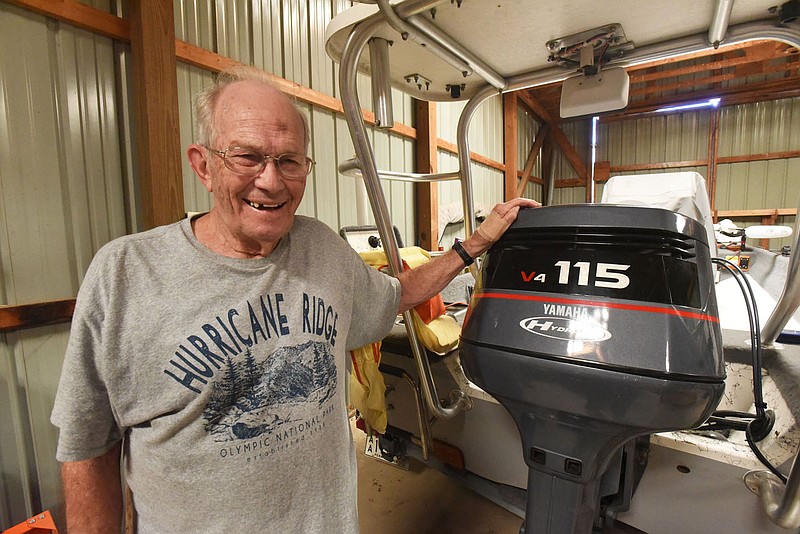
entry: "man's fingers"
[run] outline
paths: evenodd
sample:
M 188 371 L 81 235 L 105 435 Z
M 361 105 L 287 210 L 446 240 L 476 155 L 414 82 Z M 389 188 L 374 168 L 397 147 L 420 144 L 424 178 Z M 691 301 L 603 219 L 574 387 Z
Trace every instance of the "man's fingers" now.
M 505 203 L 497 204 L 493 210 L 504 218 L 510 215 L 512 216 L 512 220 L 516 217 L 520 208 L 533 208 L 542 206 L 539 202 L 531 199 L 515 198 Z

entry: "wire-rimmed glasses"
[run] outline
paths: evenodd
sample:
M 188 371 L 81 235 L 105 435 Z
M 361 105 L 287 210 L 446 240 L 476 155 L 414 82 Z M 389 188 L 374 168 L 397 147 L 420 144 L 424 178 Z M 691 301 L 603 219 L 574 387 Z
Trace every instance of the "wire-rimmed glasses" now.
M 228 147 L 223 150 L 217 150 L 207 146 L 208 150 L 222 158 L 225 166 L 230 170 L 238 174 L 253 176 L 261 173 L 270 159 L 274 161 L 280 174 L 286 179 L 295 180 L 303 179 L 310 173 L 314 163 L 312 159 L 302 154 L 292 153 L 286 153 L 275 156 L 264 154 L 252 148 L 235 146 Z

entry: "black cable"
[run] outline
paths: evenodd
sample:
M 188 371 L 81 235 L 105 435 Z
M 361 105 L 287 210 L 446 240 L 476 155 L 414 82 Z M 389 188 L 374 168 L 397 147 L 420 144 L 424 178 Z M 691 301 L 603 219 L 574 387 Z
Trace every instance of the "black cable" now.
M 754 295 L 751 284 L 738 265 L 721 258 L 712 258 L 711 262 L 716 263 L 725 268 L 733 275 L 743 294 L 750 324 L 751 349 L 753 365 L 753 378 L 754 398 L 757 417 L 763 419 L 766 415 L 766 404 L 763 400 L 763 393 L 761 372 L 762 366 L 762 360 L 761 355 L 762 349 L 760 331 L 760 321 Z
M 775 468 L 759 449 L 756 442 L 765 439 L 773 427 L 775 422 L 774 411 L 766 410 L 767 406 L 763 399 L 762 376 L 762 349 L 760 331 L 760 323 L 754 295 L 751 284 L 738 265 L 721 258 L 712 258 L 711 261 L 728 270 L 739 286 L 744 298 L 750 327 L 751 348 L 753 371 L 753 382 L 754 402 L 756 410 L 756 415 L 745 412 L 726 410 L 717 411 L 697 430 L 733 430 L 744 431 L 747 443 L 760 462 L 785 483 L 787 478 Z
M 753 437 L 750 425 L 748 425 L 745 431 L 745 437 L 751 449 L 759 460 L 786 485 L 787 477 L 777 470 L 767 458 L 763 454 L 758 447 Z

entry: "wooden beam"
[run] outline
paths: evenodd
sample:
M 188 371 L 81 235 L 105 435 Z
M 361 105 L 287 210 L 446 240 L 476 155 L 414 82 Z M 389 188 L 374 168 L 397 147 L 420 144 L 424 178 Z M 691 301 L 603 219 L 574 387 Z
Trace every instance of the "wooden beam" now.
M 436 107 L 435 103 L 414 99 L 415 119 L 417 136 L 416 141 L 416 168 L 418 173 L 436 173 L 438 166 L 437 160 L 436 133 Z M 420 247 L 429 251 L 438 250 L 439 237 L 438 232 L 438 190 L 437 183 L 415 183 L 416 203 L 416 217 L 417 239 Z
M 625 110 L 617 114 L 601 116 L 600 122 L 607 123 L 630 119 L 631 116 L 648 114 L 662 107 L 677 105 L 718 97 L 722 99 L 721 106 L 726 106 L 744 104 L 800 96 L 800 77 L 794 77 L 762 82 L 693 92 L 689 94 L 683 94 L 631 103 Z
M 797 208 L 779 208 L 775 209 L 769 208 L 763 209 L 730 210 L 717 210 L 713 211 L 714 217 L 731 218 L 761 217 L 780 216 L 797 216 Z
M 535 183 L 544 186 L 545 184 L 545 180 L 537 176 L 531 174 L 528 179 L 528 183 Z M 522 172 L 524 171 L 518 171 L 518 178 L 522 180 Z
M 565 156 L 567 160 L 578 175 L 583 179 L 587 176 L 588 172 L 585 164 L 581 158 L 559 126 L 560 120 L 555 117 L 531 95 L 529 91 L 519 91 L 519 100 L 544 122 L 548 123 L 551 129 L 554 140 Z
M 723 43 L 718 50 L 708 49 L 686 54 L 681 56 L 681 61 L 688 61 L 718 54 L 732 52 L 738 50 L 743 50 L 766 43 L 773 42 L 768 40 L 763 41 L 754 41 L 742 42 L 728 45 Z M 628 69 L 629 73 L 633 73 L 640 70 L 675 63 L 675 58 L 669 58 L 667 59 L 661 59 L 639 64 Z
M 313 106 L 338 113 L 343 113 L 343 104 L 339 99 L 321 92 L 311 89 L 268 72 L 271 82 L 284 93 Z M 179 60 L 188 64 L 214 72 L 218 72 L 237 65 L 242 65 L 239 62 L 184 41 L 176 40 L 176 54 Z M 393 127 L 386 130 L 413 139 L 417 136 L 415 128 L 396 122 Z M 362 109 L 362 116 L 367 124 L 375 125 L 375 113 Z
M 654 163 L 632 164 L 624 165 L 610 166 L 610 173 L 629 172 L 648 170 L 658 170 L 702 166 L 706 166 L 709 160 L 687 160 L 685 161 L 664 162 Z
M 594 179 L 595 183 L 603 183 L 609 180 L 610 178 L 611 169 L 610 162 L 606 161 L 598 161 L 595 163 L 594 174 Z
M 796 158 L 800 157 L 800 150 L 793 151 L 765 153 L 755 154 L 748 155 L 730 156 L 718 157 L 718 163 L 722 164 L 758 161 L 764 161 L 782 159 Z
M 531 176 L 532 170 L 545 139 L 549 131 L 549 127 L 546 123 L 542 123 L 537 131 L 534 142 L 532 145 L 526 160 L 525 166 L 521 174 L 521 181 L 520 181 L 516 191 L 516 197 L 521 197 L 529 181 L 531 181 Z
M 595 182 L 600 183 L 606 181 L 611 173 L 631 172 L 649 170 L 660 170 L 693 167 L 709 166 L 709 159 L 705 160 L 692 160 L 665 162 L 608 166 L 607 170 L 600 165 L 608 162 L 598 162 L 597 166 L 598 170 L 602 168 L 602 172 L 596 171 Z M 800 150 L 788 151 L 746 155 L 716 157 L 716 165 L 760 161 L 796 158 L 800 158 Z M 719 126 L 714 127 L 718 131 Z
M 578 187 L 586 185 L 583 179 L 569 179 L 567 180 L 556 180 L 554 184 L 554 188 Z
M 177 221 L 185 215 L 179 130 L 175 127 L 179 122 L 173 4 L 171 0 L 138 0 L 130 3 L 132 73 L 137 157 L 137 167 L 140 186 L 143 229 L 147 229 Z
M 79 2 L 71 0 L 2 0 L 7 3 L 18 6 L 33 12 L 55 19 L 109 38 L 126 41 L 130 41 L 130 25 L 127 20 Z
M 11 332 L 24 329 L 49 325 L 66 323 L 71 321 L 75 306 L 75 298 L 62 300 L 20 305 L 6 305 L 0 306 L 0 332 Z
M 756 43 L 747 48 L 715 55 L 720 59 L 712 59 L 712 61 L 685 66 L 683 60 L 677 63 L 676 67 L 658 70 L 654 69 L 648 69 L 642 72 L 630 68 L 630 84 L 638 84 L 668 78 L 675 78 L 692 74 L 703 73 L 720 69 L 730 69 L 747 64 L 762 64 L 768 60 L 786 57 L 786 52 L 788 45 L 771 41 L 765 41 Z
M 713 85 L 743 77 L 734 72 L 720 73 L 701 78 L 694 78 L 673 83 L 641 87 L 631 87 L 630 92 L 630 97 L 636 97 L 668 91 L 679 91 L 694 88 L 698 86 Z M 782 65 L 773 67 L 765 66 L 757 70 L 756 74 L 767 74 L 777 72 L 791 72 L 797 67 L 790 63 L 786 63 Z M 722 88 L 721 86 L 717 86 L 710 89 L 719 92 Z
M 519 190 L 517 187 L 517 179 L 518 163 L 517 159 L 518 145 L 518 103 L 517 92 L 510 92 L 503 94 L 503 149 L 505 166 L 504 177 L 504 200 L 507 201 L 520 196 Z
M 489 158 L 471 151 L 470 154 L 470 159 L 475 162 L 500 171 L 505 171 L 505 165 Z M 458 154 L 457 145 L 439 138 L 437 141 L 437 148 L 446 152 L 453 154 Z
M 600 183 L 607 181 L 609 173 L 631 172 L 647 170 L 659 170 L 692 167 L 700 167 L 709 165 L 709 160 L 687 160 L 683 161 L 678 161 L 621 165 L 609 166 L 608 171 L 599 175 L 596 171 L 596 182 Z M 796 158 L 800 157 L 800 150 L 790 151 L 744 155 L 716 157 L 716 165 L 726 164 Z

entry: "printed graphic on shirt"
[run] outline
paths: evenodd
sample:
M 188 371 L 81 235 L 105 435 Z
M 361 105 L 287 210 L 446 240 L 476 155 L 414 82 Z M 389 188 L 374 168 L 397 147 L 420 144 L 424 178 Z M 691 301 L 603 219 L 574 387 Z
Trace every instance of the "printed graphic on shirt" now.
M 253 350 L 263 358 L 265 353 L 259 351 L 259 344 L 301 333 L 323 339 L 332 347 L 336 346 L 338 332 L 337 327 L 339 316 L 335 309 L 320 297 L 303 293 L 299 295 L 302 308 L 302 314 L 287 315 L 285 311 L 285 298 L 281 292 L 246 301 L 246 307 L 232 308 L 215 316 L 213 320 L 206 322 L 193 334 L 186 337 L 177 347 L 164 370 L 164 374 L 194 393 L 200 394 L 210 383 L 215 383 L 232 358 L 238 359 L 246 351 Z M 231 372 L 235 374 L 238 369 L 234 368 Z
M 281 348 L 259 364 L 249 348 L 245 352 L 244 358 L 236 361 L 229 357 L 221 370 L 222 374 L 213 384 L 212 392 L 203 414 L 205 428 L 217 443 L 235 440 L 251 440 L 267 433 L 280 433 L 285 425 L 292 428 L 309 420 L 309 407 L 313 413 L 319 413 L 323 405 L 334 393 L 337 381 L 334 358 L 328 343 L 311 341 L 301 345 Z

